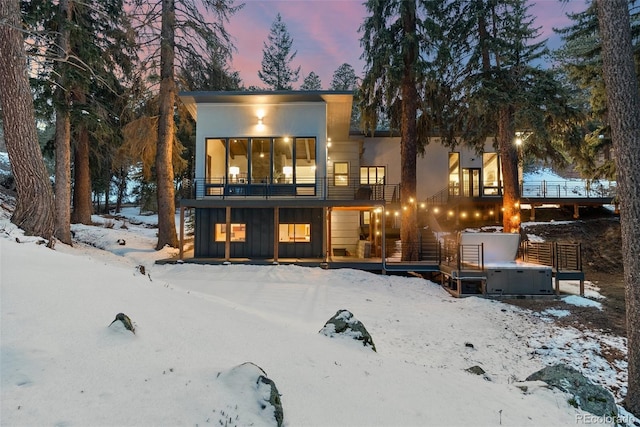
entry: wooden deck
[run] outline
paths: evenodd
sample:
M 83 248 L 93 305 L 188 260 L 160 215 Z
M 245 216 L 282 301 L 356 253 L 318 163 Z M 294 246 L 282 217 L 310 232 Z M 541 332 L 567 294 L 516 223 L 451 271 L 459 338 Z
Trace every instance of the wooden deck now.
M 346 256 L 334 256 L 327 260 L 320 258 L 280 258 L 276 260 L 271 258 L 235 258 L 228 260 L 221 258 L 200 258 L 186 257 L 182 260 L 175 258 L 169 258 L 156 261 L 158 265 L 173 264 L 225 265 L 295 265 L 309 267 L 318 267 L 328 269 L 333 269 L 348 268 L 385 274 L 386 272 L 411 273 L 440 272 L 440 266 L 437 261 L 426 261 L 410 262 L 388 261 L 383 262 L 382 258 L 361 258 Z

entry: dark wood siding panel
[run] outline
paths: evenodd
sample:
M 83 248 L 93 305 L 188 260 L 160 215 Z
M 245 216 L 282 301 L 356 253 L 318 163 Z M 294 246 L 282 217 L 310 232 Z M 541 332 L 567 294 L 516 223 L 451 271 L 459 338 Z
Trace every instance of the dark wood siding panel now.
M 261 258 L 273 258 L 273 241 L 274 237 L 273 216 L 273 209 L 248 208 L 246 209 L 232 209 L 232 223 L 242 223 L 246 224 L 246 238 L 245 242 L 231 242 L 231 257 L 238 257 Z
M 220 258 L 224 257 L 224 242 L 214 242 L 214 223 L 225 223 L 226 219 L 225 209 L 196 209 L 195 228 L 196 232 L 194 246 L 194 257 L 205 257 Z

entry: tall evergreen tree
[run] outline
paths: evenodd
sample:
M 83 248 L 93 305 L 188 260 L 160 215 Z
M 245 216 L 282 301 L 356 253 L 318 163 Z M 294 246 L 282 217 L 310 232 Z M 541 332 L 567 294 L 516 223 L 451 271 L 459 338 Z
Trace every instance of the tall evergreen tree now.
M 202 0 L 198 3 L 194 0 L 163 0 L 152 2 L 141 0 L 133 0 L 136 7 L 135 12 L 138 19 L 137 30 L 143 46 L 152 55 L 144 61 L 155 72 L 159 71 L 159 111 L 157 125 L 157 144 L 155 168 L 158 208 L 158 241 L 156 246 L 158 250 L 167 245 L 177 248 L 178 242 L 175 224 L 175 198 L 173 160 L 176 146 L 174 109 L 177 98 L 176 71 L 176 67 L 182 68 L 195 58 L 215 52 L 225 58 L 229 58 L 233 49 L 230 37 L 224 27 L 230 15 L 236 12 L 241 6 L 233 6 L 233 0 Z M 201 9 L 210 14 L 210 19 L 204 19 Z
M 571 155 L 575 162 L 576 168 L 586 177 L 596 179 L 604 178 L 614 180 L 616 171 L 614 158 L 609 155 L 612 149 L 612 140 L 607 117 L 606 98 L 602 68 L 602 59 L 597 14 L 595 3 L 591 3 L 584 11 L 567 15 L 573 21 L 570 26 L 557 30 L 562 36 L 564 45 L 554 53 L 555 58 L 567 75 L 568 79 L 584 91 L 589 104 L 590 121 L 585 128 L 585 140 L 580 144 L 572 148 Z M 638 35 L 640 31 L 640 12 L 635 8 L 630 9 L 632 28 L 632 42 L 634 46 L 634 59 L 636 66 L 640 66 L 640 51 L 638 47 Z M 604 157 L 604 162 L 598 159 Z
M 45 167 L 37 137 L 35 117 L 31 90 L 26 72 L 27 68 L 23 39 L 19 0 L 4 0 L 0 4 L 0 73 L 3 77 L 3 82 L 0 86 L 0 103 L 5 141 L 18 194 L 16 207 L 10 220 L 29 235 L 39 235 L 49 240 L 49 245 L 53 245 L 55 221 L 54 201 L 50 181 Z
M 291 52 L 293 41 L 279 12 L 271 27 L 268 37 L 268 43 L 264 41 L 263 56 L 261 64 L 262 69 L 258 71 L 258 76 L 267 86 L 273 90 L 292 90 L 292 83 L 297 82 L 299 78 L 300 66 L 295 69 L 291 68 L 290 64 L 296 56 L 297 51 Z
M 321 82 L 320 78 L 315 72 L 311 71 L 308 76 L 304 78 L 304 81 L 300 88 L 302 90 L 321 90 Z
M 625 406 L 633 415 L 640 416 L 640 195 L 637 190 L 640 179 L 640 91 L 633 56 L 629 13 L 627 0 L 596 0 L 597 12 L 601 39 L 604 77 L 613 144 L 616 152 L 618 194 L 620 198 L 620 206 L 623 264 L 624 268 L 628 350 L 628 385 Z
M 365 129 L 372 132 L 376 129 L 380 112 L 389 117 L 392 128 L 400 130 L 401 172 L 400 194 L 402 205 L 401 228 L 400 232 L 402 244 L 402 261 L 417 260 L 419 236 L 416 199 L 416 165 L 418 146 L 417 121 L 419 98 L 418 87 L 422 80 L 425 67 L 422 54 L 427 48 L 424 28 L 430 22 L 432 10 L 427 7 L 435 6 L 435 2 L 425 2 L 413 0 L 396 0 L 384 2 L 370 0 L 365 3 L 369 15 L 359 30 L 362 34 L 361 45 L 364 49 L 363 57 L 366 61 L 365 74 L 361 87 L 361 106 Z M 418 4 L 422 7 L 418 14 Z
M 566 88 L 557 82 L 553 70 L 544 70 L 534 64 L 548 53 L 544 40 L 536 42 L 538 34 L 524 0 L 476 0 L 468 3 L 467 16 L 471 17 L 470 35 L 475 41 L 469 65 L 470 71 L 465 95 L 469 106 L 469 123 L 473 123 L 473 129 L 467 128 L 463 138 L 483 145 L 487 136 L 494 136 L 500 156 L 503 185 L 503 231 L 508 232 L 520 232 L 520 194 L 518 170 L 519 160 L 523 154 L 516 145 L 516 130 L 528 131 L 530 135 L 526 149 L 536 153 L 540 157 L 558 157 L 556 149 L 561 140 L 553 135 L 576 138 L 574 128 L 580 119 L 578 110 L 573 108 Z
M 330 89 L 342 91 L 344 90 L 353 91 L 354 94 L 350 122 L 350 128 L 356 130 L 360 129 L 360 112 L 359 99 L 360 93 L 358 87 L 358 79 L 352 66 L 347 63 L 343 63 L 333 72 Z
M 72 10 L 72 0 L 60 0 L 58 18 L 58 53 L 57 57 L 61 59 L 55 62 L 54 71 L 57 76 L 56 80 L 57 86 L 54 96 L 55 100 L 56 119 L 55 124 L 56 129 L 55 138 L 55 172 L 56 177 L 55 184 L 56 224 L 55 233 L 56 238 L 66 244 L 71 244 L 70 222 L 71 182 L 71 129 L 69 105 L 71 92 L 67 82 L 68 64 L 62 59 L 70 57 L 70 34 Z
M 330 88 L 333 90 L 352 90 L 356 89 L 357 85 L 357 78 L 354 70 L 352 66 L 347 63 L 343 63 L 333 72 Z
M 90 160 L 100 159 L 94 155 L 106 141 L 112 142 L 119 132 L 120 122 L 111 114 L 122 93 L 122 87 L 128 80 L 127 72 L 130 68 L 132 52 L 132 34 L 127 24 L 122 0 L 87 1 L 61 0 L 56 8 L 47 0 L 33 0 L 23 3 L 24 15 L 34 42 L 31 50 L 33 63 L 39 65 L 41 70 L 34 82 L 39 115 L 46 119 L 52 104 L 55 111 L 56 135 L 56 177 L 57 231 L 58 238 L 66 243 L 71 243 L 69 221 L 91 224 L 92 200 L 91 165 Z M 73 160 L 73 211 L 70 213 L 71 183 L 71 160 Z M 42 51 L 49 53 L 43 58 Z

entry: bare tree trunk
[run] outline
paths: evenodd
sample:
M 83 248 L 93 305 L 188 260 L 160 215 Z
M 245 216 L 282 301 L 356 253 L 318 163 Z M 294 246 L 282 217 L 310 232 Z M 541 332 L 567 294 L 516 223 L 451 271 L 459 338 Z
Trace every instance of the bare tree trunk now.
M 92 224 L 91 216 L 93 212 L 93 208 L 91 198 L 91 183 L 89 157 L 90 146 L 88 130 L 83 125 L 79 130 L 74 153 L 74 178 L 73 201 L 73 211 L 71 217 L 71 222 L 88 225 Z
M 55 153 L 56 164 L 55 169 L 55 204 L 56 208 L 55 231 L 56 238 L 66 244 L 72 244 L 70 228 L 71 208 L 71 185 L 70 122 L 69 107 L 64 66 L 61 66 L 62 62 L 58 62 L 58 87 L 56 91 L 56 120 Z M 59 6 L 60 14 L 60 30 L 58 42 L 60 60 L 66 58 L 69 51 L 69 41 L 70 33 L 68 28 L 71 18 L 71 11 L 69 0 L 60 0 Z
M 510 233 L 520 233 L 520 195 L 518 165 L 519 162 L 517 149 L 514 144 L 515 136 L 514 113 L 514 108 L 510 106 L 505 106 L 500 109 L 498 123 L 498 144 L 500 153 L 503 183 L 503 232 Z
M 636 71 L 634 65 L 629 13 L 627 0 L 596 0 L 600 33 L 602 44 L 603 70 L 612 137 L 616 160 L 618 194 L 620 206 L 622 249 L 625 283 L 628 361 L 628 386 L 625 406 L 633 415 L 640 416 L 640 194 L 638 188 L 640 184 L 640 95 Z
M 175 206 L 174 175 L 172 162 L 175 127 L 173 113 L 176 92 L 174 75 L 175 41 L 175 0 L 162 0 L 161 56 L 160 108 L 158 124 L 158 143 L 156 156 L 157 197 L 158 203 L 158 241 L 155 249 L 160 250 L 166 245 L 177 248 L 178 244 L 175 221 Z
M 400 236 L 402 244 L 402 253 L 401 260 L 406 261 L 415 261 L 419 259 L 419 234 L 417 216 L 416 189 L 417 132 L 417 102 L 418 98 L 415 68 L 418 53 L 416 29 L 416 6 L 414 0 L 403 2 L 405 9 L 402 13 L 402 20 L 403 30 L 407 38 L 413 37 L 414 42 L 404 44 L 403 53 L 403 64 L 402 93 L 401 140 L 401 195 L 402 211 Z
M 38 141 L 32 96 L 27 75 L 27 68 L 22 35 L 20 30 L 22 26 L 19 0 L 1 0 L 0 5 L 0 72 L 2 79 L 0 86 L 0 100 L 3 117 L 4 137 L 18 194 L 16 207 L 10 220 L 29 235 L 37 235 L 49 240 L 49 244 L 53 246 L 53 241 L 55 214 L 52 188 L 44 163 Z

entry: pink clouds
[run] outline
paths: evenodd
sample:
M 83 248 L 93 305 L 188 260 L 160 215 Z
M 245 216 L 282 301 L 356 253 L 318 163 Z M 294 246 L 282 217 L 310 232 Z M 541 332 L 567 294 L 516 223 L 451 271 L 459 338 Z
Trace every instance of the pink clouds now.
M 301 66 L 300 79 L 294 84 L 295 88 L 299 87 L 305 77 L 312 71 L 320 76 L 323 88 L 328 88 L 334 71 L 345 62 L 353 66 L 357 74 L 361 73 L 364 64 L 359 58 L 361 54 L 358 29 L 363 20 L 365 9 L 360 0 L 349 0 L 327 1 L 308 0 L 286 1 L 281 0 L 265 1 L 245 1 L 245 7 L 232 18 L 228 29 L 234 38 L 237 50 L 233 59 L 233 68 L 239 71 L 245 85 L 264 86 L 256 74 L 261 67 L 263 44 L 267 39 L 272 23 L 279 12 L 293 40 L 292 49 L 298 53 L 290 66 L 294 67 Z
M 293 40 L 293 50 L 298 52 L 291 65 L 294 67 L 301 66 L 300 80 L 294 84 L 294 88 L 298 88 L 305 77 L 312 71 L 320 76 L 323 88 L 328 88 L 334 71 L 343 63 L 348 63 L 354 67 L 357 75 L 362 75 L 364 63 L 361 59 L 360 35 L 358 31 L 367 13 L 362 0 L 245 0 L 245 7 L 231 18 L 228 30 L 234 39 L 237 51 L 234 55 L 232 65 L 233 69 L 239 71 L 245 85 L 265 86 L 256 75 L 261 67 L 263 44 L 267 39 L 272 23 L 279 12 Z M 565 12 L 576 12 L 586 9 L 585 0 L 576 0 L 563 4 L 558 0 L 532 0 L 529 12 L 535 17 L 535 25 L 540 27 L 541 37 L 549 39 L 550 47 L 555 48 L 559 46 L 559 37 L 553 33 L 553 28 L 562 27 L 570 24 Z

